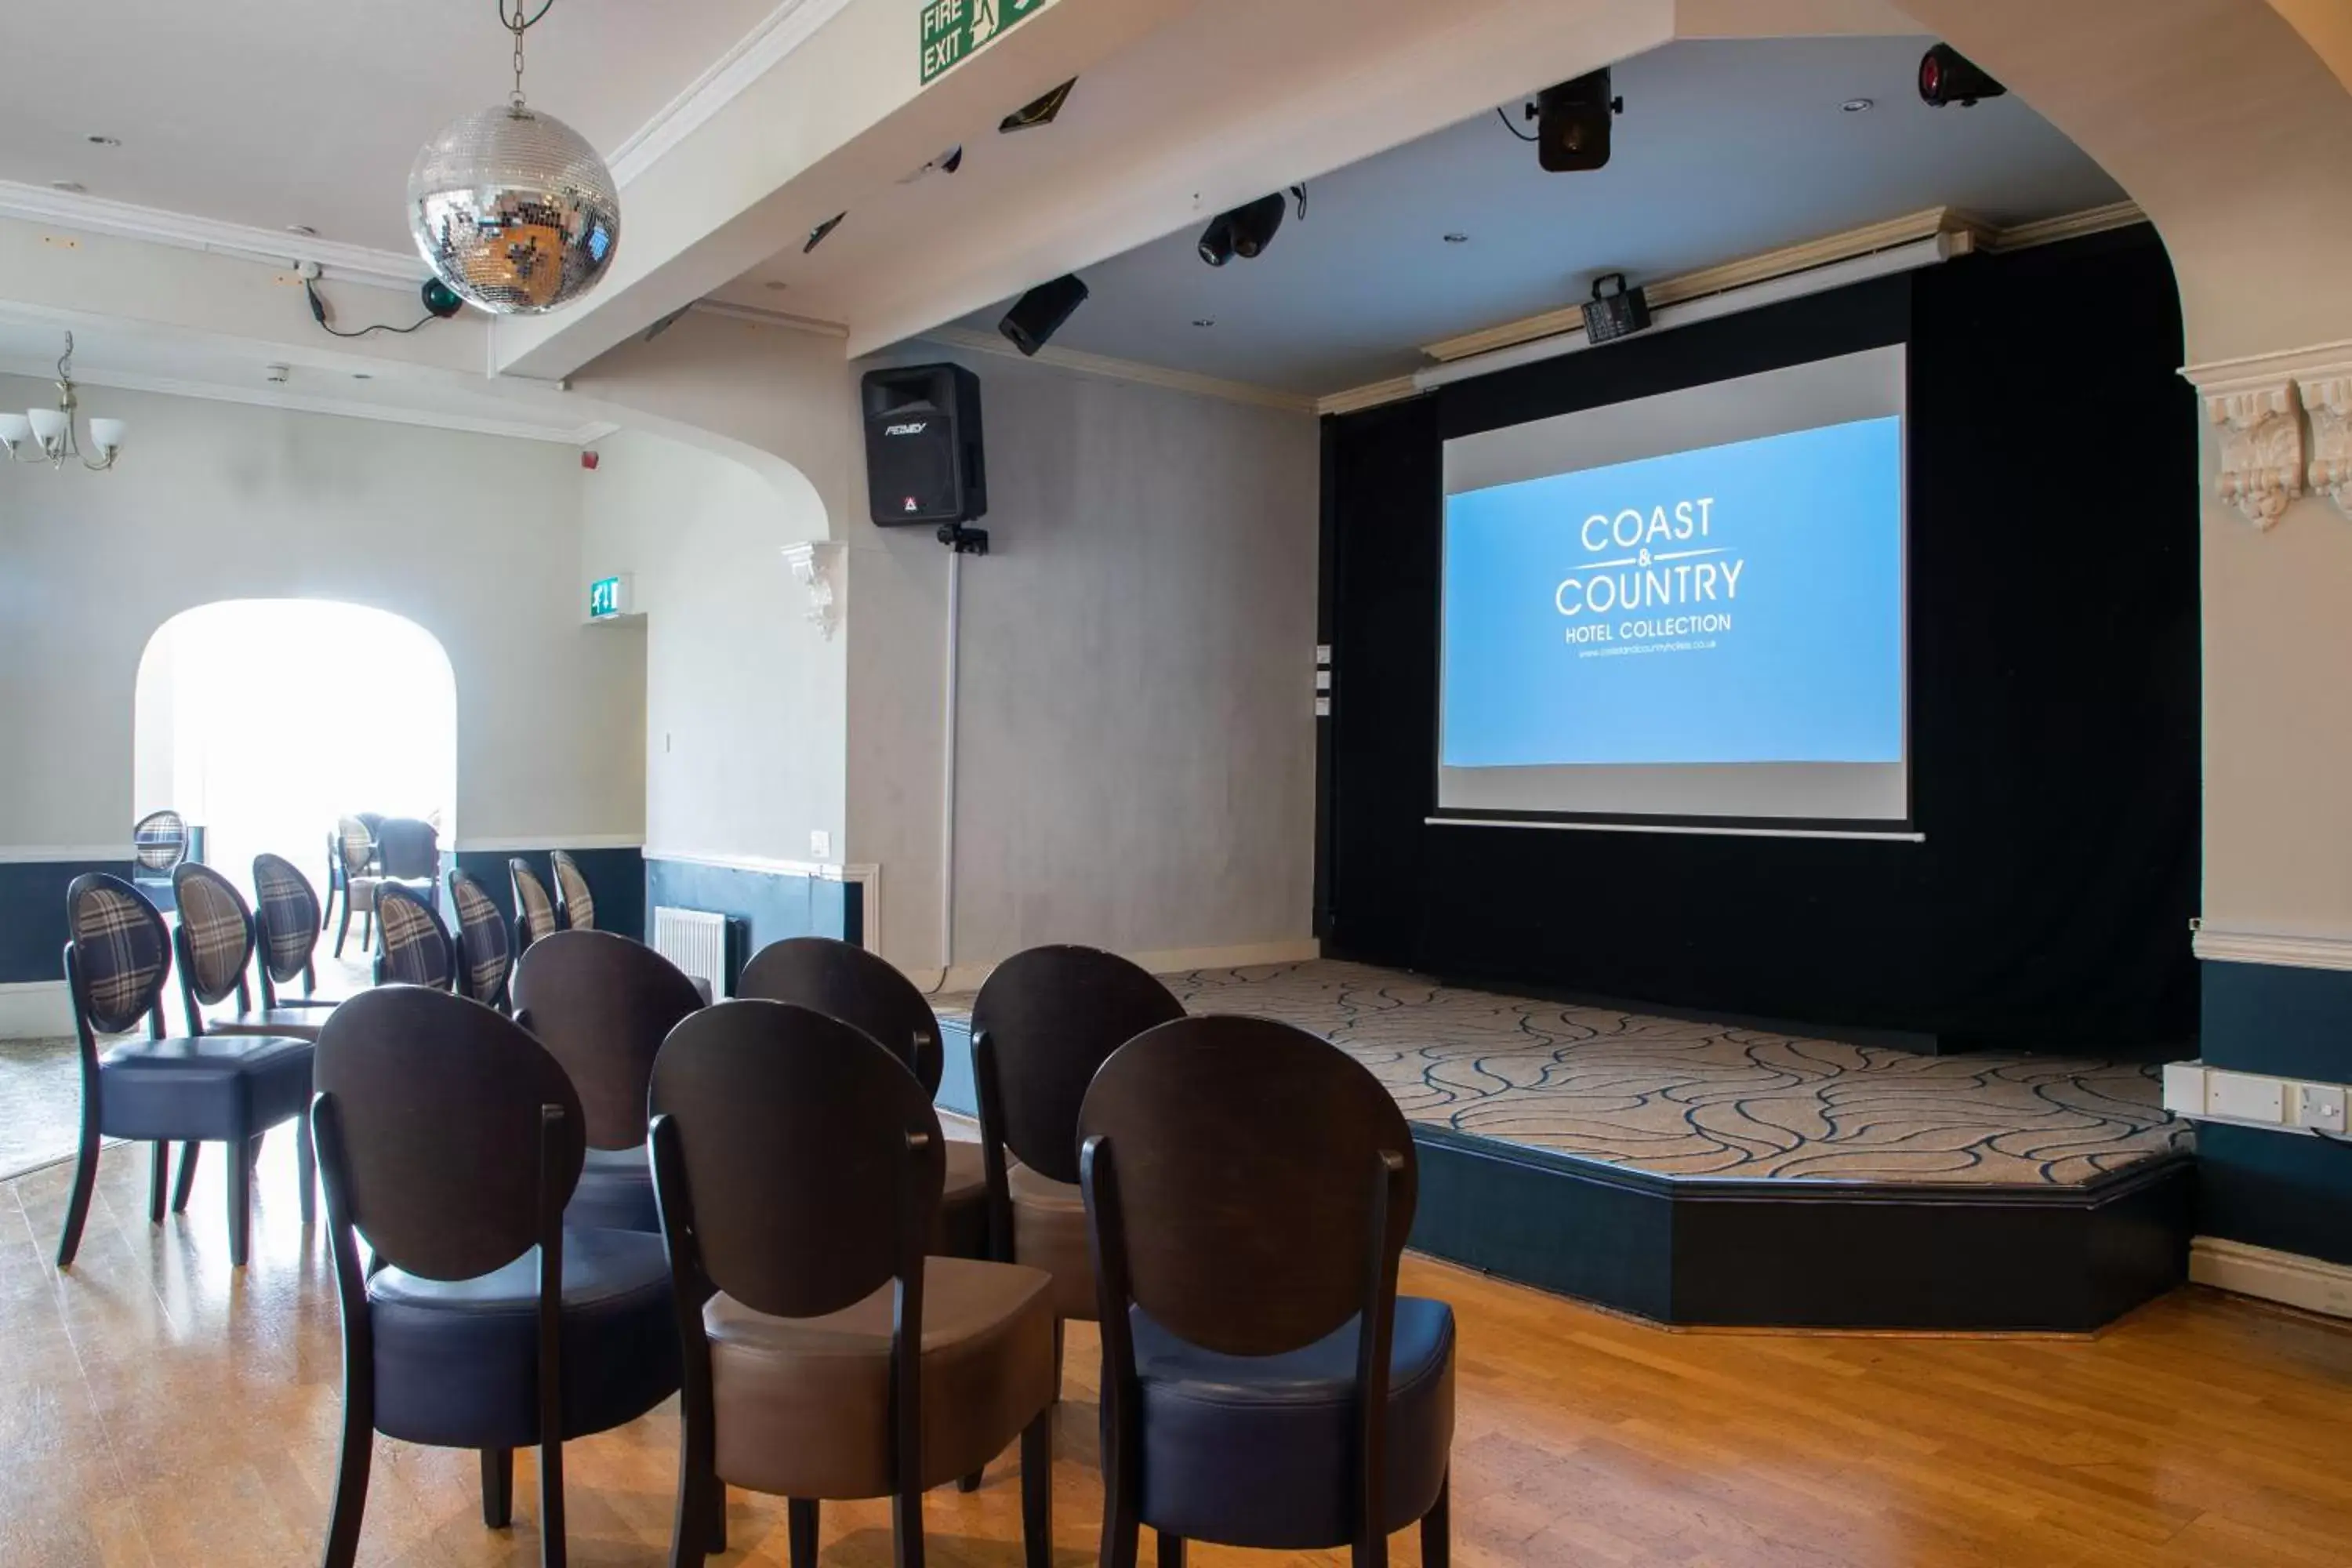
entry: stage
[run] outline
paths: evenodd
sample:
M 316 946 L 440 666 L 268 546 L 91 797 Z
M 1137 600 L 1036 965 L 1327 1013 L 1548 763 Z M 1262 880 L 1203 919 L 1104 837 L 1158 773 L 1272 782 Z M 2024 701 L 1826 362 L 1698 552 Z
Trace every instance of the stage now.
M 1376 1073 L 1416 1126 L 1423 1190 L 1413 1245 L 1424 1251 L 1664 1321 L 1692 1324 L 2088 1331 L 2179 1282 L 2185 1271 L 2191 1132 L 2160 1109 L 2158 1068 L 2081 1058 L 1995 1055 L 1932 1056 L 1499 994 L 1357 963 L 1319 962 L 1162 976 L 1192 1010 L 1275 1016 L 1331 1039 Z M 943 999 L 940 1015 L 960 1035 L 970 998 Z M 968 1084 L 950 1084 L 943 1102 L 968 1101 Z

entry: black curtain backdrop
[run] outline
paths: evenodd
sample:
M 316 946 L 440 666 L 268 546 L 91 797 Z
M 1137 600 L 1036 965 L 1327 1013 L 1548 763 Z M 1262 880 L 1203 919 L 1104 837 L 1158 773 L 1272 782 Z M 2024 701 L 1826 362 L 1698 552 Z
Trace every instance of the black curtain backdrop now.
M 1318 922 L 1331 953 L 1461 979 L 1821 1027 L 1931 1033 L 1948 1048 L 1993 1046 L 2165 1057 L 2190 1054 L 2199 985 L 2188 938 L 2200 868 L 2198 504 L 2193 393 L 2181 380 L 2179 298 L 2162 246 L 2145 226 L 2003 256 L 1980 256 L 1472 380 L 1405 403 L 1326 419 L 1324 638 L 1333 645 L 1333 713 L 1323 736 Z M 1906 340 L 1909 352 L 1910 729 L 1916 844 L 1429 826 L 1436 702 L 1441 442 L 1448 437 Z

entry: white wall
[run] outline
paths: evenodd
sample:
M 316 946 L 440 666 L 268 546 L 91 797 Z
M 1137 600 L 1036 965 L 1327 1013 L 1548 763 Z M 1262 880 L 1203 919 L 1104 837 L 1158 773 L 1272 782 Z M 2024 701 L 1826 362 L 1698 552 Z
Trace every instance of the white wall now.
M 804 616 L 808 598 L 789 571 L 780 547 L 825 534 L 824 510 L 805 483 L 796 496 L 731 459 L 656 437 L 630 431 L 600 443 L 600 468 L 583 476 L 580 584 L 628 572 L 646 620 L 646 826 L 648 853 L 793 860 L 811 859 L 811 831 L 827 832 L 837 860 L 845 840 L 845 638 L 828 638 Z
M 1041 942 L 1073 941 L 1142 953 L 1306 943 L 1311 933 L 1318 437 L 1311 417 L 986 356 L 970 357 L 983 384 L 992 552 L 963 563 L 954 961 L 982 964 Z M 850 657 L 849 831 L 852 857 L 883 866 L 885 952 L 910 971 L 937 967 L 944 595 L 947 553 L 927 529 L 877 530 L 860 509 L 847 524 Z
M 0 762 L 0 845 L 15 847 L 121 845 L 133 819 L 133 696 L 141 657 L 152 632 L 179 610 L 228 597 L 318 597 L 376 605 L 413 619 L 442 641 L 457 673 L 459 730 L 457 824 L 467 841 L 634 839 L 643 832 L 643 751 L 608 739 L 640 732 L 644 702 L 642 644 L 583 624 L 578 544 L 581 470 L 570 447 L 90 386 L 85 405 L 131 421 L 123 462 L 108 474 L 22 467 L 0 470 L 0 703 L 18 741 Z M 276 721 L 298 746 L 304 732 L 364 733 L 365 693 L 336 713 L 271 712 L 256 673 L 255 739 Z M 47 384 L 0 376 L 0 408 L 52 401 Z

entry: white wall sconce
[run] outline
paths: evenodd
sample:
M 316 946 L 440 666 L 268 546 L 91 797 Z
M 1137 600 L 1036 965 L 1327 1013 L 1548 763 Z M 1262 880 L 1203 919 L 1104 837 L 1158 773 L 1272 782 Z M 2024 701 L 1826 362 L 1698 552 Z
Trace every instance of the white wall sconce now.
M 804 617 L 830 641 L 837 626 L 839 614 L 835 576 L 840 544 L 831 542 L 808 542 L 784 546 L 781 551 L 795 580 L 806 593 L 808 603 Z

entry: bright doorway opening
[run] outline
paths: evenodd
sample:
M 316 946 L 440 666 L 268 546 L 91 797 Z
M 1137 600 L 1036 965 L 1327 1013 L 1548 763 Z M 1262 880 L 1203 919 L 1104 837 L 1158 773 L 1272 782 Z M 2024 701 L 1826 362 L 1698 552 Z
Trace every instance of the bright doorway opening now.
M 234 600 L 184 611 L 157 629 L 143 656 L 137 681 L 134 724 L 134 815 L 169 807 L 205 830 L 205 859 L 248 890 L 252 858 L 262 850 L 282 855 L 305 869 L 324 895 L 328 836 L 341 815 L 370 812 L 437 821 L 445 847 L 454 843 L 457 733 L 455 679 L 447 655 L 433 634 L 401 616 L 364 606 L 312 600 Z

